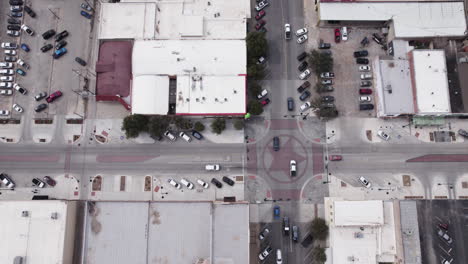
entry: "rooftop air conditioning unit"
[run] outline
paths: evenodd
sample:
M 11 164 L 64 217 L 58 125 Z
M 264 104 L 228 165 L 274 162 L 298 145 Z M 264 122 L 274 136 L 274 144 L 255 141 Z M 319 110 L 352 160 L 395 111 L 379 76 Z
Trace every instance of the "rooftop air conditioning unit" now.
M 27 211 L 22 211 L 22 217 L 29 217 L 29 212 Z
M 55 212 L 51 214 L 51 219 L 55 219 L 54 220 L 58 219 L 58 214 L 59 213 Z

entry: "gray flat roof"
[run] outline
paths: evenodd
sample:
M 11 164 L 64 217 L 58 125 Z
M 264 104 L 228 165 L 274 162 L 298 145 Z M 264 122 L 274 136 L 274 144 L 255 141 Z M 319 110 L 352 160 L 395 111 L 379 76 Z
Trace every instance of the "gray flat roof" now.
M 416 201 L 400 201 L 401 230 L 403 243 L 404 256 L 404 260 L 406 264 L 421 264 L 422 262 L 421 249 L 419 236 L 419 232 L 417 210 Z

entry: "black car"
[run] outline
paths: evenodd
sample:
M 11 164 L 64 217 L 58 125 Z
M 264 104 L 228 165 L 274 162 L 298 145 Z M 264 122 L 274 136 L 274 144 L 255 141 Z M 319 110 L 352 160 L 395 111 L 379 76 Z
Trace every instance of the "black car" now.
M 64 40 L 61 41 L 57 43 L 56 42 L 55 49 L 58 50 L 67 45 L 67 42 Z
M 233 181 L 233 180 L 226 176 L 223 176 L 222 181 L 223 181 L 229 185 L 232 186 L 236 183 Z
M 34 110 L 37 112 L 40 112 L 47 108 L 47 104 L 42 104 L 38 105 Z
M 311 234 L 308 234 L 301 243 L 301 245 L 305 248 L 309 247 L 312 243 L 313 242 L 313 238 Z
M 287 105 L 288 111 L 293 111 L 294 109 L 294 101 L 292 97 L 289 97 L 287 100 Z
M 17 19 L 12 18 L 8 18 L 7 22 L 10 24 L 14 24 L 18 25 L 21 24 L 21 21 Z
M 464 137 L 467 137 L 468 139 L 468 132 L 467 131 L 463 129 L 459 129 L 458 132 L 458 134 Z
M 300 94 L 301 93 L 311 85 L 309 81 L 305 81 L 301 86 L 297 88 L 297 90 Z
M 12 56 L 5 56 L 5 61 L 8 62 L 15 62 L 16 61 L 16 57 Z
M 18 31 L 22 28 L 18 25 L 8 25 L 7 28 L 9 30 L 13 30 Z
M 56 32 L 56 31 L 52 29 L 49 30 L 42 34 L 43 39 L 46 40 L 50 38 L 57 33 Z
M 360 50 L 362 51 L 358 51 L 354 52 L 354 56 L 355 58 L 368 56 L 368 51 L 366 50 Z
M 310 97 L 311 93 L 308 91 L 304 91 L 299 98 L 302 102 L 303 101 Z
M 24 4 L 23 1 L 24 0 L 9 0 L 9 4 L 12 5 L 17 5 L 22 6 Z
M 372 86 L 372 82 L 370 81 L 361 81 L 360 83 L 360 87 L 368 87 Z
M 28 6 L 24 6 L 24 9 L 27 14 L 33 18 L 36 17 L 36 13 L 29 7 Z
M 302 72 L 308 67 L 308 63 L 305 61 L 304 61 L 298 66 L 298 70 L 301 72 Z
M 10 16 L 13 17 L 22 17 L 22 12 L 10 12 Z
M 278 151 L 280 148 L 280 146 L 279 137 L 274 137 L 273 140 L 273 147 L 274 151 Z
M 40 48 L 42 52 L 46 52 L 53 48 L 53 45 L 49 43 L 50 44 L 47 44 Z
M 335 98 L 332 96 L 322 96 L 321 99 L 322 102 L 326 103 L 330 102 L 334 102 Z
M 41 180 L 37 178 L 33 178 L 32 181 L 33 185 L 40 188 L 44 188 L 45 187 L 45 183 Z
M 222 188 L 222 183 L 218 180 L 216 178 L 212 178 L 211 183 L 213 184 L 218 188 Z
M 44 176 L 43 180 L 50 186 L 54 187 L 56 185 L 56 181 L 49 176 Z
M 374 109 L 374 105 L 372 104 L 360 104 L 359 106 L 359 110 L 372 110 Z
M 292 229 L 292 240 L 297 243 L 298 241 L 299 233 L 298 226 L 293 226 Z
M 69 35 L 69 34 L 67 30 L 65 30 L 55 36 L 55 41 L 58 42 L 60 41 Z
M 357 64 L 369 64 L 369 60 L 365 58 L 357 58 L 356 61 Z
M 319 48 L 320 49 L 330 49 L 331 48 L 331 44 L 329 43 L 320 43 Z
M 202 134 L 195 130 L 192 130 L 192 136 L 198 140 L 202 140 L 204 138 Z
M 82 66 L 86 66 L 87 65 L 86 61 L 85 61 L 79 57 L 77 57 L 76 56 L 75 61 Z
M 303 52 L 297 56 L 297 60 L 300 61 L 304 60 L 308 55 L 306 52 Z
M 37 101 L 39 101 L 44 98 L 47 97 L 48 94 L 45 92 L 40 92 L 40 93 L 34 96 L 34 99 Z

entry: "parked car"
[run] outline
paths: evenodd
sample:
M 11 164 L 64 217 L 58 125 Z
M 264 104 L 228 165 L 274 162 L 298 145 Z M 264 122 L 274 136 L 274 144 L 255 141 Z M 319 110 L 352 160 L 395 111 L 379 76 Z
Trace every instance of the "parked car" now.
M 298 70 L 301 72 L 305 70 L 306 68 L 307 70 L 308 65 L 307 61 L 303 61 L 298 67 Z
M 27 94 L 27 90 L 22 87 L 19 85 L 15 83 L 13 86 L 14 90 L 15 89 L 20 93 L 24 95 L 26 95 Z
M 449 225 L 445 223 L 440 223 L 439 222 L 438 227 L 442 229 L 447 230 L 449 229 Z
M 336 99 L 332 96 L 322 96 L 321 98 L 321 102 L 327 103 L 330 102 L 334 102 L 335 100 Z
M 377 133 L 378 136 L 384 140 L 387 141 L 390 139 L 390 136 L 382 130 L 378 130 Z
M 69 35 L 68 31 L 66 30 L 63 31 L 59 33 L 60 34 L 55 35 L 55 41 L 58 42 L 60 41 Z
M 296 31 L 296 36 L 298 37 L 308 33 L 308 32 L 307 28 L 302 28 Z
M 295 160 L 290 160 L 290 175 L 291 177 L 295 177 L 297 173 L 297 164 Z
M 255 28 L 257 31 L 261 29 L 266 23 L 266 21 L 264 20 L 259 20 L 255 26 Z
M 273 150 L 275 151 L 279 151 L 280 147 L 280 144 L 279 137 L 275 136 L 274 138 L 273 136 Z
M 45 92 L 40 92 L 40 93 L 34 96 L 34 99 L 37 101 L 39 101 L 47 96 L 47 93 Z
M 205 170 L 208 171 L 219 171 L 220 169 L 220 165 L 218 164 L 209 164 L 205 165 Z
M 9 4 L 12 5 L 18 5 L 22 6 L 24 4 L 22 0 L 9 0 Z
M 256 11 L 260 11 L 269 5 L 269 3 L 265 0 L 260 2 L 255 6 L 255 9 Z
M 371 68 L 369 65 L 361 65 L 363 66 L 359 66 L 359 71 L 368 72 L 372 69 Z
M 81 6 L 81 8 L 87 11 L 92 11 L 92 9 L 88 4 L 84 3 L 82 3 Z
M 365 94 L 363 95 L 368 94 L 372 94 L 372 90 L 371 89 L 363 88 L 361 89 L 359 89 L 359 94 Z
M 181 178 L 180 182 L 189 189 L 190 189 L 190 190 L 194 188 L 194 187 L 193 183 L 192 183 L 187 180 L 183 178 Z
M 16 73 L 17 73 L 22 76 L 25 76 L 26 74 L 26 72 L 24 70 L 20 69 L 16 69 Z
M 20 36 L 20 32 L 15 30 L 7 30 L 7 32 L 6 32 L 8 36 L 14 37 L 18 37 Z
M 32 36 L 34 35 L 34 31 L 28 26 L 24 24 L 21 26 L 21 29 L 24 31 L 29 35 Z
M 211 183 L 213 184 L 218 188 L 222 188 L 222 183 L 218 180 L 216 178 L 212 178 Z
M 256 20 L 259 20 L 265 16 L 266 14 L 265 10 L 261 10 L 260 13 L 259 11 L 255 17 Z
M 40 49 L 43 53 L 48 51 L 52 49 L 53 47 L 53 45 L 49 43 L 47 44 L 40 48 Z
M 35 107 L 37 108 L 34 108 L 34 112 L 35 110 L 37 113 L 41 112 L 45 109 L 47 108 L 47 104 L 41 104 Z
M 231 186 L 233 186 L 235 183 L 232 179 L 226 176 L 223 176 L 222 179 L 222 181 L 226 183 Z
M 13 18 L 8 18 L 7 22 L 9 23 L 7 24 L 14 24 L 18 25 L 21 24 L 21 21 L 17 19 Z
M 359 100 L 361 103 L 364 102 L 371 102 L 371 97 L 369 96 L 361 96 L 360 95 Z
M 341 30 L 341 38 L 343 41 L 347 41 L 348 39 L 347 27 L 342 27 Z
M 259 255 L 259 259 L 261 260 L 265 260 L 269 255 L 272 251 L 272 250 L 271 246 L 267 246 Z
M 91 19 L 92 17 L 92 15 L 87 12 L 83 10 L 81 10 L 80 13 L 82 16 L 88 19 Z
M 322 78 L 328 78 L 330 79 L 335 77 L 334 73 L 332 72 L 323 72 L 325 73 L 321 73 L 320 76 Z
M 10 12 L 10 17 L 12 17 L 19 18 L 23 16 L 22 12 Z
M 11 82 L 0 82 L 0 88 L 2 88 L 11 89 L 13 86 Z
M 280 207 L 279 205 L 275 205 L 273 209 L 273 215 L 274 219 L 279 219 L 280 215 Z
M 29 64 L 28 64 L 21 59 L 20 58 L 17 62 L 17 64 L 21 66 L 26 69 L 29 69 L 30 68 Z
M 360 183 L 364 185 L 366 188 L 370 188 L 371 187 L 371 183 L 364 177 L 363 176 L 359 177 L 359 179 Z
M 331 44 L 330 43 L 326 43 L 322 42 L 319 44 L 319 49 L 329 49 L 331 48 Z
M 308 55 L 306 52 L 304 52 L 300 53 L 297 57 L 297 60 L 300 61 L 304 60 Z
M 0 68 L 3 69 L 9 69 L 13 68 L 13 63 L 9 62 L 0 62 Z
M 22 43 L 20 47 L 22 47 L 20 48 L 26 52 L 29 52 L 30 50 L 30 49 L 28 45 L 24 43 Z
M 325 80 L 321 80 L 321 84 L 324 85 L 332 85 L 333 84 L 333 80 L 329 79 L 323 79 Z
M 19 12 L 21 12 L 23 10 L 22 6 L 18 5 L 14 5 L 10 6 L 10 11 Z
M 285 39 L 288 40 L 291 38 L 291 28 L 290 24 L 286 23 L 288 24 L 285 24 L 284 28 L 285 32 Z
M 16 57 L 12 56 L 5 56 L 5 61 L 8 62 L 14 62 L 18 59 Z
M 305 248 L 309 247 L 313 242 L 313 238 L 311 234 L 309 233 L 303 240 L 301 243 L 301 245 Z
M 56 181 L 49 176 L 44 176 L 43 180 L 50 186 L 53 187 L 56 185 Z
M 467 131 L 463 129 L 459 129 L 458 132 L 458 134 L 464 137 L 467 137 L 468 139 L 468 131 Z
M 261 93 L 257 95 L 257 99 L 261 99 L 265 97 L 268 93 L 269 92 L 265 89 L 264 89 L 260 92 Z
M 311 85 L 309 81 L 305 81 L 301 86 L 297 88 L 297 90 L 300 94 L 301 93 L 309 87 L 311 86 L 309 85 Z
M 11 76 L 0 76 L 0 81 L 5 82 L 12 82 L 14 78 Z
M 283 225 L 282 223 L 283 227 L 283 234 L 285 235 L 289 235 L 290 228 L 289 219 L 288 217 L 283 217 L 283 223 L 282 221 Z
M 17 51 L 13 49 L 5 49 L 4 51 L 5 55 L 14 56 L 18 55 L 17 54 Z
M 55 51 L 53 55 L 53 58 L 56 59 L 60 58 L 62 56 L 67 53 L 67 49 L 66 48 L 62 48 L 60 49 Z
M 7 116 L 11 113 L 10 112 L 9 110 L 0 110 L 0 116 Z
M 334 33 L 335 39 L 335 43 L 339 43 L 341 40 L 341 36 L 340 29 L 336 28 L 335 27 Z
M 0 75 L 13 75 L 14 73 L 15 72 L 11 69 L 0 69 Z
M 444 230 L 439 229 L 438 232 L 438 236 L 448 243 L 449 244 L 451 244 L 453 241 L 449 235 L 448 236 L 447 232 L 442 231 Z
M 370 73 L 364 73 L 366 74 L 361 74 L 360 76 L 361 80 L 367 80 L 372 79 L 372 74 Z
M 36 17 L 36 13 L 28 6 L 24 6 L 24 9 L 27 14 L 31 17 L 33 18 Z
M 342 156 L 340 155 L 330 155 L 329 158 L 330 161 L 340 161 L 342 160 Z
M 372 104 L 360 104 L 359 106 L 359 110 L 363 111 L 366 110 L 372 110 L 374 109 L 374 105 Z
M 20 113 L 22 113 L 24 110 L 21 106 L 15 103 L 16 104 L 12 104 L 14 105 L 12 106 L 14 110 Z
M 306 90 L 306 91 L 303 92 L 299 98 L 301 101 L 304 101 L 311 96 L 311 93 L 310 92 Z
M 191 142 L 191 140 L 192 140 L 190 136 L 189 136 L 184 132 L 180 132 L 179 135 L 179 137 L 183 139 L 187 142 Z
M 354 52 L 354 56 L 355 58 L 364 57 L 368 56 L 368 51 L 366 50 L 362 50 Z
M 18 47 L 16 43 L 4 42 L 2 43 L 1 44 L 1 48 L 4 49 L 17 49 Z
M 373 33 L 372 38 L 377 44 L 382 45 L 383 42 L 383 38 L 378 35 L 377 33 Z
M 76 56 L 75 61 L 82 66 L 86 66 L 87 64 L 84 60 L 79 57 L 77 57 Z
M 288 97 L 287 100 L 287 107 L 288 111 L 293 111 L 294 109 L 294 101 L 292 97 Z
M 209 188 L 209 184 L 200 179 L 197 179 L 197 183 L 203 187 L 205 189 Z
M 43 188 L 45 187 L 45 183 L 41 180 L 37 178 L 33 178 L 32 181 L 32 182 L 34 185 L 35 186 L 39 188 Z
M 267 228 L 264 228 L 259 234 L 259 240 L 264 240 L 270 232 L 271 231 Z
M 304 43 L 308 38 L 308 37 L 307 35 L 303 35 L 301 36 L 297 39 L 297 43 L 300 44 Z
M 7 30 L 13 30 L 17 31 L 21 30 L 21 26 L 19 25 L 7 25 Z
M 67 43 L 65 40 L 61 40 L 60 42 L 56 43 L 55 48 L 55 50 L 59 50 L 68 44 Z
M 54 92 L 47 97 L 46 100 L 48 103 L 52 103 L 53 102 L 58 98 L 62 96 L 62 92 L 60 91 L 56 91 Z
M 165 131 L 164 134 L 165 137 L 172 141 L 175 141 L 177 139 L 175 135 L 169 131 Z
M 309 77 L 311 73 L 311 69 L 307 69 L 299 75 L 299 77 L 302 81 L 303 80 Z
M 311 104 L 310 102 L 306 102 L 305 104 L 301 105 L 300 110 L 301 108 L 301 112 L 302 112 L 310 108 Z
M 196 130 L 192 130 L 192 136 L 198 140 L 202 140 L 203 139 L 203 135 L 197 131 Z
M 174 180 L 170 178 L 168 180 L 169 184 L 176 188 L 177 189 L 181 189 L 181 185 Z
M 370 81 L 361 81 L 360 83 L 360 87 L 368 87 L 372 86 L 372 82 Z
M 369 64 L 369 60 L 365 58 L 357 58 L 356 61 L 357 64 Z
M 267 98 L 261 101 L 262 106 L 266 106 L 267 105 L 271 102 L 269 98 Z
M 0 180 L 7 188 L 12 189 L 16 186 L 15 185 L 11 178 L 6 174 L 4 173 L 0 173 Z

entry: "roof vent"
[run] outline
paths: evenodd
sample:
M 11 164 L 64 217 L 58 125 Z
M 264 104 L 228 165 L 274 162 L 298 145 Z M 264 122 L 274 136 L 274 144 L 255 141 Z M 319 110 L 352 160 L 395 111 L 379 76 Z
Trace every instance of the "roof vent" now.
M 59 213 L 55 212 L 51 214 L 51 219 L 55 219 L 54 220 L 58 219 L 58 214 Z
M 237 90 L 233 90 L 233 93 L 236 94 L 237 94 Z
M 229 100 L 226 98 L 224 98 L 224 101 L 227 102 Z
M 196 98 L 196 102 L 199 102 L 200 101 L 199 98 Z
M 186 98 L 186 101 L 189 102 L 190 100 L 190 98 Z
M 202 97 L 202 100 L 205 101 L 207 99 L 204 97 Z
M 22 211 L 22 217 L 28 217 L 29 216 L 29 212 L 27 211 Z
M 215 98 L 215 102 L 218 102 L 218 98 Z

